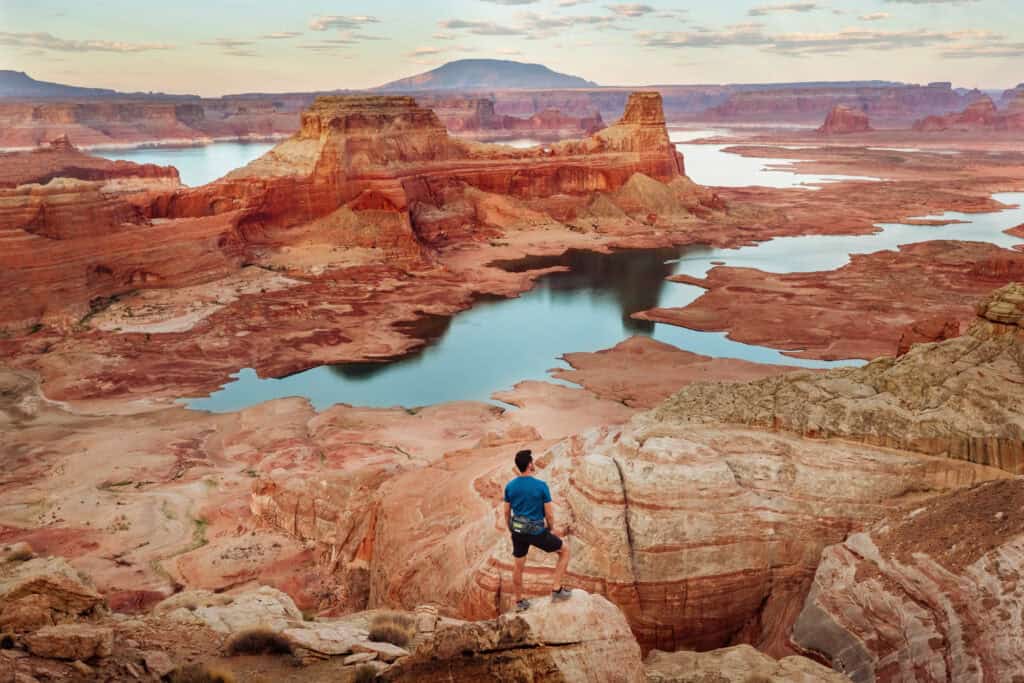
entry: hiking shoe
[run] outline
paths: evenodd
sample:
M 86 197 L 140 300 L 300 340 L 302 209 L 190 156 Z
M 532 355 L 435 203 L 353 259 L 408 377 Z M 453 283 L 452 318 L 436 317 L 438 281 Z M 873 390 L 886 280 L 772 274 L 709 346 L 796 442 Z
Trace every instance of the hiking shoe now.
M 530 606 L 529 600 L 525 599 L 520 599 L 516 604 L 514 609 L 518 612 L 522 612 L 528 610 Z
M 552 591 L 552 595 L 551 597 L 552 601 L 561 601 L 566 600 L 570 598 L 572 594 L 572 590 L 564 587 L 560 587 L 559 589 Z

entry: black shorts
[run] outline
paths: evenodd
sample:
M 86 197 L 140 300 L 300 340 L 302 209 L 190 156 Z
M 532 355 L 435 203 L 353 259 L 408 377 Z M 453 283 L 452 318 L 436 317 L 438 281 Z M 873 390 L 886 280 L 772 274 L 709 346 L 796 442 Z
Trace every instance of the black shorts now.
M 550 530 L 546 530 L 541 533 L 533 535 L 511 532 L 513 549 L 513 557 L 520 558 L 526 557 L 530 546 L 536 547 L 548 553 L 559 551 L 562 547 L 563 542 L 559 537 L 555 535 Z

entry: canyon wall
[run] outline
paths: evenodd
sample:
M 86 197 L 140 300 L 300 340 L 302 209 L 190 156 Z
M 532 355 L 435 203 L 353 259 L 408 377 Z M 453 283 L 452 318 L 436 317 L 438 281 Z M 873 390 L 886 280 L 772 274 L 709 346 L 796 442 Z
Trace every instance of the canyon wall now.
M 817 129 L 818 133 L 829 135 L 871 131 L 868 114 L 859 109 L 844 105 L 835 105 L 829 112 L 822 126 Z
M 0 101 L 0 148 L 31 148 L 60 136 L 66 136 L 78 147 L 118 147 L 160 142 L 166 144 L 206 143 L 219 138 L 236 139 L 285 136 L 294 132 L 298 119 L 298 110 L 281 101 L 199 100 L 187 102 L 135 101 L 119 98 L 72 102 Z
M 1002 110 L 998 109 L 992 99 L 987 97 L 973 102 L 962 111 L 926 117 L 917 121 L 913 125 L 914 130 L 923 132 L 954 131 L 1024 131 L 1024 95 L 1018 95 L 1013 99 L 1006 101 L 1006 108 Z
M 851 87 L 836 86 L 762 89 L 742 91 L 731 95 L 724 103 L 705 112 L 701 119 L 727 121 L 797 122 L 811 123 L 822 120 L 835 105 L 844 105 L 863 111 L 876 123 L 881 122 L 891 126 L 904 125 L 925 115 L 938 114 L 955 109 L 960 109 L 983 96 L 979 91 L 973 91 L 963 94 L 951 88 L 949 83 L 934 83 L 926 86 L 902 85 Z

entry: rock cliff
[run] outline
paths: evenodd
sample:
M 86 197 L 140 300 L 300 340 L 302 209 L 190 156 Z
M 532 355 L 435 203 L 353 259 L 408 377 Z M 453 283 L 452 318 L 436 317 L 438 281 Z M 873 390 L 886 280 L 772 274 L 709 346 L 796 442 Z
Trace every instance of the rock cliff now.
M 1013 479 L 985 484 L 937 498 L 909 512 L 887 518 L 869 530 L 851 535 L 843 543 L 826 548 L 808 598 L 793 630 L 793 641 L 802 649 L 823 658 L 855 681 L 1011 681 L 1024 671 L 1024 647 L 1022 615 L 1024 592 L 1019 580 L 1024 564 L 1024 481 Z
M 925 132 L 934 132 L 951 130 L 960 131 L 1024 131 L 1024 108 L 1017 103 L 1020 97 L 1016 99 L 1008 101 L 1006 110 L 999 110 L 991 98 L 986 97 L 971 104 L 960 112 L 929 116 L 915 122 L 913 126 L 914 130 Z
M 827 135 L 866 132 L 871 130 L 867 113 L 858 108 L 842 105 L 836 105 L 829 112 L 822 126 L 816 132 Z

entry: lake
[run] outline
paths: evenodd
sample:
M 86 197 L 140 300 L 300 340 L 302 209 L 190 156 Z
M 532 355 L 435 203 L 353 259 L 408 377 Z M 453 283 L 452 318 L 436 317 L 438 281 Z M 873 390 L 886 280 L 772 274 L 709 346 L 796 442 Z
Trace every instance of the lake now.
M 717 262 L 775 272 L 832 270 L 847 263 L 851 254 L 872 253 L 910 243 L 940 239 L 985 241 L 1008 248 L 1022 241 L 1002 231 L 1024 222 L 1024 209 L 1019 207 L 981 215 L 953 213 L 924 217 L 963 221 L 942 226 L 880 224 L 878 234 L 786 237 L 736 249 L 720 249 L 697 245 L 665 249 L 623 251 L 608 255 L 573 250 L 560 257 L 533 258 L 499 265 L 516 272 L 564 264 L 572 270 L 540 277 L 531 290 L 516 298 L 479 301 L 470 309 L 452 317 L 431 319 L 432 337 L 424 349 L 388 363 L 354 363 L 318 367 L 283 378 L 259 378 L 252 369 L 241 369 L 230 383 L 209 396 L 185 401 L 192 408 L 217 412 L 232 411 L 279 397 L 305 396 L 319 411 L 338 402 L 367 406 L 417 406 L 456 400 L 491 401 L 491 394 L 528 379 L 552 381 L 548 369 L 568 366 L 559 358 L 565 353 L 606 349 L 633 335 L 643 335 L 707 356 L 816 368 L 863 364 L 861 360 L 821 361 L 787 356 L 777 349 L 734 342 L 720 332 L 702 332 L 630 318 L 631 314 L 654 307 L 684 307 L 702 294 L 702 288 L 666 281 L 673 273 L 702 277 Z M 692 145 L 684 141 L 717 132 L 672 133 L 687 157 L 687 170 L 698 183 L 738 186 L 806 187 L 806 182 L 832 182 L 846 177 L 802 174 L 766 167 L 789 162 L 784 159 L 749 159 L 722 151 L 725 145 Z M 262 154 L 270 145 L 222 143 L 201 148 L 153 148 L 135 151 L 134 161 L 177 165 L 188 159 L 190 179 L 214 179 Z M 1005 204 L 1024 204 L 1024 193 L 995 195 Z

